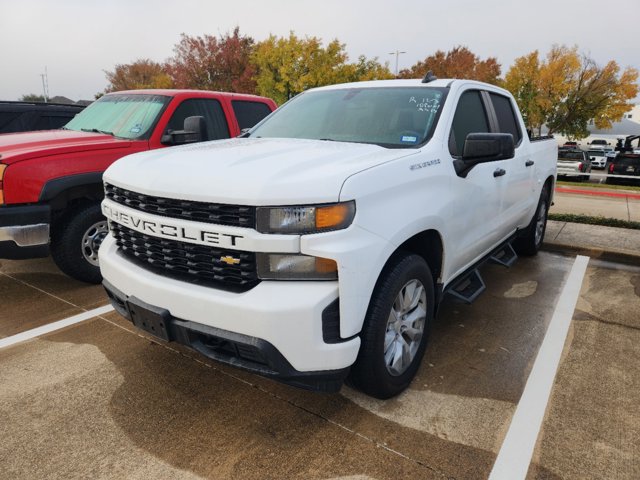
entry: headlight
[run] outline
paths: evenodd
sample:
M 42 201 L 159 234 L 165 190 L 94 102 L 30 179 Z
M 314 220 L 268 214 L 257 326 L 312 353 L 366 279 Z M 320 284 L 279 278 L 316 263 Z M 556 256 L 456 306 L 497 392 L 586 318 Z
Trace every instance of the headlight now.
M 337 265 L 334 260 L 323 258 L 297 254 L 275 254 L 257 253 L 257 271 L 259 279 L 270 280 L 335 280 L 338 278 L 337 271 Z
M 314 206 L 268 207 L 257 207 L 257 230 L 262 233 L 299 234 L 304 234 L 343 229 L 350 225 L 355 215 L 355 202 L 351 201 L 326 205 Z

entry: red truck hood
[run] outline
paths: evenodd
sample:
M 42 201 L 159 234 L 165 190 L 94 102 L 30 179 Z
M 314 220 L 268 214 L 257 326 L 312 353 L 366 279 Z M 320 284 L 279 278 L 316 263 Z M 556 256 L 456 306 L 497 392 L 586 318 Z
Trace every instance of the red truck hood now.
M 132 140 L 120 139 L 105 134 L 85 132 L 80 132 L 69 130 L 49 130 L 32 132 L 4 134 L 0 135 L 0 162 L 8 164 L 23 160 L 52 155 L 89 151 L 131 147 Z

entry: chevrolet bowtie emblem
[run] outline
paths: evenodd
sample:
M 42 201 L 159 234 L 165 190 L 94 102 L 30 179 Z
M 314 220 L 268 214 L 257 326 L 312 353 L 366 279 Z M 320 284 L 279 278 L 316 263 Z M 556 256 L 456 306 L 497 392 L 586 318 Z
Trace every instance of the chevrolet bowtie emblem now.
M 225 263 L 229 265 L 236 265 L 240 264 L 240 259 L 235 258 L 231 256 L 222 256 L 224 257 L 220 257 L 220 261 Z

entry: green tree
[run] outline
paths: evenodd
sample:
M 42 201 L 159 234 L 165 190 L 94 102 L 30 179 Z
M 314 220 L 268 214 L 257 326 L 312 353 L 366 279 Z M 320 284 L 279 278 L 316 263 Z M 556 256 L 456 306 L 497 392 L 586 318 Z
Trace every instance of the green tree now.
M 117 64 L 113 71 L 104 71 L 109 83 L 105 92 L 111 92 L 125 90 L 145 89 L 152 88 L 172 88 L 173 84 L 171 77 L 169 76 L 162 65 L 149 59 L 140 59 L 128 64 Z
M 253 78 L 255 73 L 255 68 L 250 61 L 254 46 L 254 39 L 248 36 L 241 35 L 237 26 L 232 34 L 228 33 L 219 37 L 208 35 L 193 37 L 183 34 L 179 43 L 174 46 L 174 56 L 167 61 L 166 68 L 177 88 L 189 88 L 224 91 L 242 93 L 255 93 L 255 82 Z
M 615 61 L 610 61 L 603 67 L 598 66 L 594 60 L 585 55 L 579 55 L 577 47 L 553 46 L 543 62 L 539 62 L 537 51 L 517 59 L 506 75 L 504 84 L 516 97 L 528 127 L 540 132 L 544 123 L 551 134 L 556 132 L 578 140 L 589 135 L 588 125 L 592 119 L 597 128 L 609 128 L 634 106 L 630 102 L 638 95 L 638 70 L 630 67 L 622 71 Z
M 337 39 L 332 41 L 323 48 L 321 39 L 314 37 L 299 38 L 291 31 L 288 37 L 277 37 L 272 35 L 264 41 L 257 44 L 253 57 L 253 62 L 257 70 L 256 76 L 257 92 L 261 95 L 272 97 L 279 105 L 309 88 L 338 83 L 389 78 L 394 78 L 386 65 L 382 65 L 376 60 L 360 56 L 356 63 L 348 63 L 348 56 L 343 45 Z
M 342 71 L 342 77 L 341 81 L 346 82 L 352 82 L 374 80 L 393 79 L 395 77 L 389 68 L 387 63 L 383 64 L 379 63 L 377 57 L 372 59 L 367 59 L 364 55 L 360 55 L 356 63 L 352 63 L 344 65 Z
M 32 94 L 27 94 L 22 96 L 19 100 L 21 101 L 28 102 L 45 102 L 45 99 L 43 95 L 41 95 L 30 93 Z
M 493 84 L 498 84 L 501 71 L 501 67 L 496 58 L 492 57 L 482 60 L 465 46 L 457 46 L 447 52 L 440 50 L 413 65 L 410 68 L 401 70 L 399 74 L 399 78 L 422 78 L 428 71 L 432 71 L 434 75 L 440 78 L 448 78 L 469 79 L 481 81 Z

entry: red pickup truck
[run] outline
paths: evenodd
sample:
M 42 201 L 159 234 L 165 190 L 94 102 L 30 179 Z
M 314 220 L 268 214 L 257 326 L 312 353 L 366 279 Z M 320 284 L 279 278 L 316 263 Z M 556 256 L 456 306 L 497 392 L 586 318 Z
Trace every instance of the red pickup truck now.
M 50 253 L 60 269 L 70 276 L 86 282 L 97 283 L 101 281 L 97 251 L 109 228 L 99 208 L 103 196 L 102 173 L 117 159 L 133 153 L 175 145 L 234 137 L 259 122 L 276 108 L 275 102 L 267 98 L 249 95 L 189 90 L 138 90 L 113 93 L 103 96 L 80 113 L 60 130 L 43 131 L 0 135 L 0 258 L 15 259 L 42 257 Z M 153 165 L 149 165 L 149 173 L 153 174 Z

